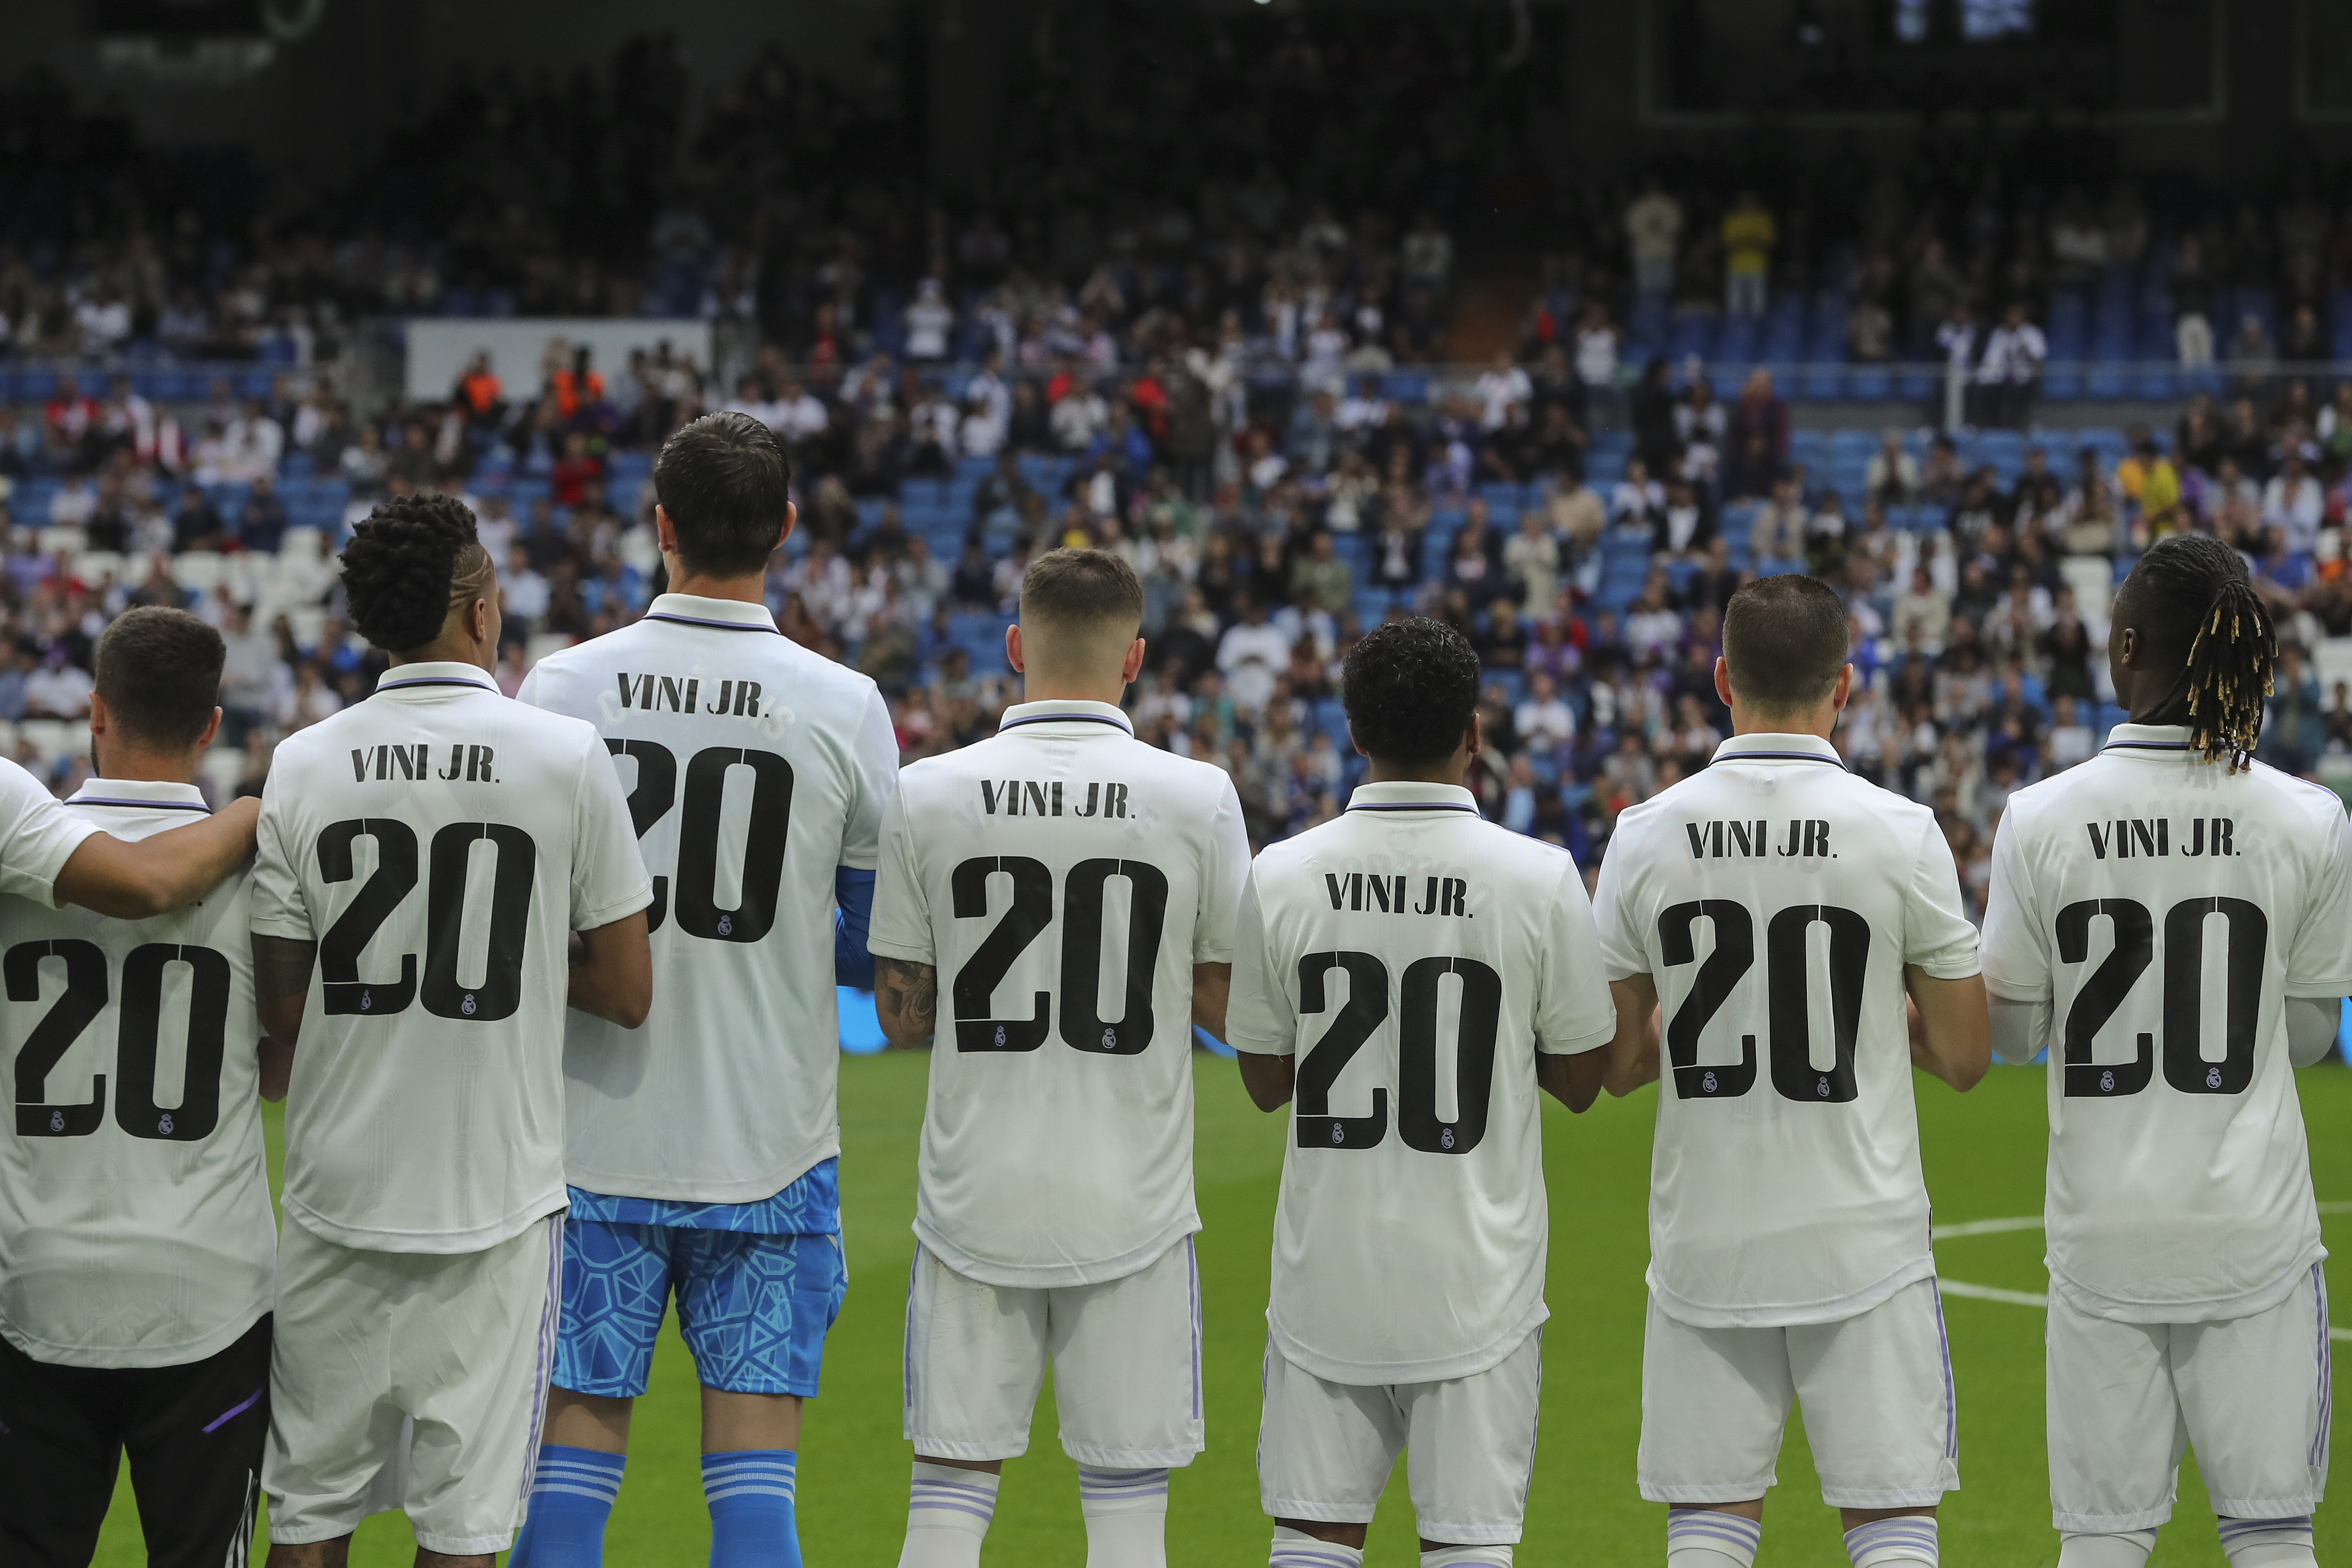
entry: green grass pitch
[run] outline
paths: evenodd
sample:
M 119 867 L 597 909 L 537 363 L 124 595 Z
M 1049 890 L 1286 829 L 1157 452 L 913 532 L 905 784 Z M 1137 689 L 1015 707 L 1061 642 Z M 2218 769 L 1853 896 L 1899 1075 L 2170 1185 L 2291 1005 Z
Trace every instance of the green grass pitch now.
M 1635 1495 L 1647 1157 L 1654 1106 L 1651 1090 L 1576 1118 L 1548 1103 L 1545 1133 L 1552 1226 L 1542 1428 L 1521 1564 L 1648 1563 L 1662 1559 L 1664 1510 Z M 900 1436 L 898 1357 L 925 1061 L 899 1055 L 843 1062 L 843 1197 L 853 1285 L 827 1347 L 824 1397 L 810 1405 L 800 1465 L 801 1525 L 806 1560 L 816 1568 L 890 1568 L 901 1538 L 909 1451 Z M 1286 1124 L 1250 1107 L 1230 1063 L 1199 1058 L 1198 1184 L 1205 1305 L 1209 1450 L 1171 1488 L 1170 1556 L 1173 1565 L 1263 1563 L 1270 1528 L 1259 1511 L 1253 1467 L 1272 1209 Z M 1956 1564 L 2051 1564 L 2057 1552 L 2047 1513 L 2040 1313 L 2021 1306 L 1950 1298 L 1946 1305 L 1958 1384 L 1964 1487 L 1943 1510 L 1946 1558 Z M 1917 1084 L 1928 1181 L 1940 1223 L 2039 1214 L 2045 1129 L 2042 1070 L 1999 1068 L 1965 1099 L 1922 1076 Z M 674 1333 L 666 1336 L 636 1421 L 627 1477 L 607 1540 L 614 1568 L 699 1568 L 709 1543 L 697 1462 L 697 1409 L 690 1362 Z M 1056 1445 L 1050 1387 L 1037 1410 L 1030 1455 L 1010 1464 L 985 1557 L 992 1564 L 1080 1565 L 1085 1555 L 1074 1468 Z M 1798 1425 L 1793 1422 L 1759 1560 L 1769 1568 L 1843 1563 L 1834 1516 L 1822 1505 Z M 2352 1072 L 2332 1066 L 2298 1074 L 2322 1201 L 2352 1199 Z M 2021 1290 L 2043 1289 L 2038 1231 L 1946 1239 L 1937 1250 L 1945 1279 Z M 2180 1503 L 2151 1561 L 2156 1568 L 2224 1563 L 2193 1463 L 2183 1467 Z M 1401 1466 L 1372 1531 L 1369 1563 L 1408 1568 L 1416 1552 Z M 352 1561 L 367 1568 L 405 1568 L 413 1548 L 397 1514 L 376 1517 L 362 1529 Z M 100 1564 L 142 1562 L 127 1483 L 109 1521 Z M 2340 1504 L 2318 1514 L 2320 1559 L 2352 1555 L 2352 1512 Z M 2352 1247 L 2352 1214 L 2328 1219 L 2331 1243 Z

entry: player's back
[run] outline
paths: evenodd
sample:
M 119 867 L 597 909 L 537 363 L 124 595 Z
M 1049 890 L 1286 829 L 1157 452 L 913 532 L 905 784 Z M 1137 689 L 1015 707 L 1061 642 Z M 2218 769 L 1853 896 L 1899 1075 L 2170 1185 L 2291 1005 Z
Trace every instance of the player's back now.
M 451 662 L 396 666 L 369 699 L 281 742 L 266 787 L 254 887 L 256 933 L 319 945 L 289 1094 L 286 1209 L 320 1237 L 347 1247 L 432 1252 L 478 1251 L 563 1205 L 562 1055 L 572 931 L 595 929 L 644 907 L 646 878 L 618 805 L 620 788 L 592 726 L 505 699 L 479 668 Z
M 2011 796 L 1997 839 L 1985 934 L 1987 985 L 1997 997 L 2053 1003 L 2047 1237 L 2057 1287 L 2104 1315 L 2193 1318 L 2262 1310 L 2323 1253 L 2284 1019 L 2285 997 L 2338 998 L 2352 992 L 2352 834 L 2335 795 L 2257 763 L 2239 773 L 2192 752 L 2181 729 L 2123 724 L 2097 756 Z
M 0 961 L 9 1005 L 0 1010 L 0 1053 L 16 1064 L 16 1136 L 0 1143 L 0 1333 L 35 1359 L 58 1365 L 160 1367 L 203 1360 L 231 1345 L 270 1305 L 274 1238 L 259 1106 L 247 874 L 241 870 L 189 910 L 133 922 L 11 896 L 2 900 L 8 941 Z M 207 810 L 193 785 L 94 779 L 68 802 L 68 810 L 119 837 L 135 842 L 199 819 Z
M 875 955 L 936 966 L 940 1000 L 920 1157 L 917 1231 L 924 1245 L 960 1273 L 989 1284 L 1087 1284 L 1132 1272 L 1199 1227 L 1191 1189 L 1192 966 L 1229 959 L 1233 914 L 1248 857 L 1236 796 L 1224 773 L 1138 742 L 1120 710 L 1100 702 L 1031 702 L 1008 709 L 995 738 L 906 768 L 886 817 L 870 944 Z
M 1339 818 L 1265 849 L 1254 865 L 1238 926 L 1230 1033 L 1237 1048 L 1297 1057 L 1294 1110 L 1275 1230 L 1270 1331 L 1284 1357 L 1323 1378 L 1349 1383 L 1414 1384 L 1467 1376 L 1495 1363 L 1540 1322 L 1548 1230 L 1535 1053 L 1600 1048 L 1614 1032 L 1614 1014 L 1580 874 L 1569 855 L 1482 820 L 1466 789 L 1410 783 L 1359 785 Z
M 1828 742 L 1808 735 L 1749 734 L 1725 742 L 1707 769 L 1622 815 L 1604 859 L 1598 911 L 1613 975 L 1653 974 L 1663 1017 L 1659 1121 L 1653 1167 L 1651 1283 L 1664 1310 L 1699 1327 L 1826 1321 L 1863 1310 L 1933 1270 L 1912 1087 L 1904 967 L 1914 963 L 1939 980 L 1977 973 L 1976 935 L 1961 912 L 1953 859 L 1929 810 L 1849 774 Z
M 834 907 L 835 868 L 872 868 L 882 806 L 896 784 L 897 746 L 887 710 L 872 680 L 782 637 L 761 605 L 670 594 L 635 625 L 542 659 L 524 682 L 521 700 L 595 723 L 630 784 L 631 812 L 656 893 L 648 916 L 655 979 L 654 1009 L 641 1033 L 577 1012 L 567 1026 L 567 1165 L 572 1184 L 596 1193 L 716 1204 L 768 1198 L 838 1150 Z

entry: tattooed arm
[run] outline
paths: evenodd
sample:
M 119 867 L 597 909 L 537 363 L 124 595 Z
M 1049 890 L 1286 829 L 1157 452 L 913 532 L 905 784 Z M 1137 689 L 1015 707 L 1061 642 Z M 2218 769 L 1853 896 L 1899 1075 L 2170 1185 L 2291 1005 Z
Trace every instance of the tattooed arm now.
M 282 1100 L 287 1094 L 294 1053 L 315 957 L 315 943 L 255 934 L 251 938 L 257 1015 L 265 1037 L 257 1043 L 260 1058 L 260 1096 L 267 1100 Z
M 935 966 L 875 955 L 877 1015 L 890 1045 L 899 1048 L 918 1048 L 930 1044 L 937 1026 L 938 977 Z

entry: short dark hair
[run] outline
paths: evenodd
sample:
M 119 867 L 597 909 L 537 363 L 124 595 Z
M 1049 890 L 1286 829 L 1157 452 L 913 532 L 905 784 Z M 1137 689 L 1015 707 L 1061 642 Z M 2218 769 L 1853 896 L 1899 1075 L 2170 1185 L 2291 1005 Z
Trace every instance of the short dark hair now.
M 1097 623 L 1121 623 L 1139 628 L 1143 613 L 1143 593 L 1139 578 L 1125 559 L 1101 549 L 1061 549 L 1052 550 L 1036 557 L 1024 571 L 1020 595 L 1021 617 L 1024 623 L 1045 622 L 1076 628 Z
M 383 501 L 357 524 L 341 556 L 341 576 L 353 625 L 373 646 L 400 655 L 435 641 L 446 623 L 459 581 L 488 569 L 487 552 L 478 542 L 473 514 L 455 498 L 437 492 L 419 491 Z
M 1726 608 L 1722 627 L 1723 653 L 1731 687 L 1743 702 L 1767 713 L 1788 713 L 1810 709 L 1829 698 L 1850 651 L 1850 630 L 1846 608 L 1832 589 L 1815 578 L 1797 574 L 1783 574 L 1756 580 L 1738 589 Z
M 204 737 L 217 703 L 225 658 L 224 639 L 212 626 L 184 609 L 142 605 L 125 611 L 106 628 L 96 647 L 94 659 L 95 689 L 124 738 L 133 744 L 168 750 L 192 747 Z
M 1456 629 L 1429 617 L 1411 616 L 1386 623 L 1362 637 L 1346 657 L 1343 668 L 1343 704 L 1355 743 L 1374 760 L 1390 764 L 1421 766 L 1444 762 L 1461 746 L 1475 713 L 1480 692 L 1481 665 L 1468 640 Z
M 693 570 L 729 578 L 762 570 L 775 548 L 790 501 L 791 463 L 781 438 L 762 421 L 739 411 L 706 415 L 677 430 L 664 443 L 652 473 L 656 497 L 676 530 L 680 558 Z

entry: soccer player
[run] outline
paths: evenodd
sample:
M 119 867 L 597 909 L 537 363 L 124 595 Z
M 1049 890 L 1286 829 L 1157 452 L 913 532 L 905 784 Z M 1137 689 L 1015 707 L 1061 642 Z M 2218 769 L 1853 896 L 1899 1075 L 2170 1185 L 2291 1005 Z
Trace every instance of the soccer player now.
M 339 1568 L 408 1420 L 415 1432 L 401 1492 L 424 1565 L 488 1565 L 511 1541 L 529 1488 L 555 1333 L 564 1203 L 562 1037 L 566 1002 L 628 1028 L 643 1021 L 653 990 L 645 912 L 652 894 L 618 777 L 593 726 L 506 700 L 491 680 L 500 626 L 496 578 L 467 509 L 446 495 L 422 493 L 384 503 L 358 526 L 341 561 L 353 625 L 393 662 L 373 696 L 281 742 L 265 791 L 252 917 L 257 998 L 266 1031 L 293 1049 L 271 1384 L 272 1420 L 264 1469 L 275 1568 Z M 576 931 L 583 962 L 566 961 Z
M 1957 1481 L 1957 1426 L 1919 1156 L 1911 1065 L 1966 1091 L 1988 1069 L 1989 1043 L 1976 932 L 1965 918 L 1954 859 L 1930 811 L 1846 773 L 1830 740 L 1853 683 L 1845 608 L 1824 584 L 1792 574 L 1750 583 L 1729 601 L 1715 680 L 1735 727 L 1706 769 L 1622 814 L 1605 857 L 1594 903 L 1621 1020 L 1612 1062 L 1612 1089 L 1660 1074 L 1655 1019 L 1663 1009 L 1665 1060 L 1654 1146 L 1639 1484 L 1644 1499 L 1669 1503 L 1669 1568 L 1750 1568 L 1790 1402 L 1800 1398 L 1825 1502 L 1839 1509 L 1855 1568 L 1937 1563 L 1936 1507 Z
M 1995 1049 L 2021 1062 L 2049 1046 L 2047 1401 L 2052 1495 L 2063 1568 L 2140 1568 L 2169 1516 L 2180 1452 L 2192 1441 L 2232 1568 L 2314 1563 L 2311 1512 L 2325 1491 L 2331 1388 L 2325 1255 L 2292 1069 L 2326 1055 L 2352 979 L 2352 829 L 2336 795 L 2252 761 L 2275 652 L 2271 621 L 2236 552 L 2205 535 L 2164 539 L 2137 563 L 2116 601 L 2108 656 L 2117 700 L 2130 715 L 2093 759 L 2011 796 L 1995 843 L 1984 937 Z
M 524 680 L 521 700 L 596 722 L 617 763 L 633 775 L 632 813 L 656 885 L 650 919 L 656 1000 L 643 1040 L 584 1013 L 568 1023 L 564 1310 L 530 1521 L 513 1559 L 520 1568 L 578 1568 L 601 1562 L 603 1534 L 625 1461 L 633 1399 L 643 1393 L 667 1299 L 673 1294 L 702 1386 L 702 1468 L 716 1568 L 800 1563 L 793 1501 L 803 1400 L 815 1394 L 824 1339 L 846 1285 L 839 1237 L 836 983 L 872 986 L 865 931 L 882 808 L 897 784 L 898 753 L 890 715 L 873 681 L 781 637 L 761 598 L 767 561 L 793 526 L 787 454 L 769 426 L 740 412 L 699 418 L 669 438 L 656 466 L 656 528 L 671 587 L 636 625 L 543 659 Z
M 1229 1033 L 1252 1099 L 1269 1111 L 1297 1097 L 1276 1221 L 1259 1472 L 1263 1507 L 1275 1518 L 1274 1568 L 1358 1568 L 1369 1523 L 1400 1448 L 1407 1448 L 1424 1568 L 1507 1567 L 1521 1532 L 1538 1424 L 1548 1226 L 1538 1089 L 1581 1111 L 1601 1090 L 1616 1018 L 1581 874 L 1569 855 L 1485 822 L 1460 780 L 1479 752 L 1479 659 L 1459 632 L 1414 617 L 1363 637 L 1346 659 L 1344 690 L 1352 740 L 1372 765 L 1340 818 L 1266 849 L 1253 866 L 1237 925 Z
M 0 1052 L 18 1065 L 15 1136 L 0 1145 L 0 1562 L 80 1565 L 91 1560 L 127 1447 L 151 1563 L 175 1568 L 211 1568 L 248 1555 L 267 1422 L 274 1237 L 258 1096 L 283 1096 L 282 1060 L 271 1091 L 254 1009 L 245 876 L 240 872 L 191 910 L 141 921 L 113 921 L 16 892 L 0 910 L 9 942 L 0 959 L 9 1005 L 0 1011 Z M 105 630 L 96 649 L 91 724 L 97 773 L 66 804 L 68 816 L 138 843 L 209 815 L 193 778 L 216 729 L 224 642 L 211 626 L 179 609 L 130 609 Z
M 974 1568 L 992 1513 L 1003 1460 L 1025 1452 L 1031 1412 L 1050 1355 L 1064 1448 L 1077 1462 L 1090 1568 L 1158 1568 L 1163 1562 L 1168 1468 L 1189 1464 L 1202 1447 L 1199 1287 L 1193 1249 L 1192 1026 L 1223 1034 L 1235 910 L 1249 856 L 1236 795 L 1225 773 L 1139 742 L 1117 701 L 1142 664 L 1141 586 L 1128 564 L 1108 552 L 1057 550 L 1029 565 L 1006 649 L 1025 687 L 992 740 L 909 766 L 886 812 L 871 932 L 881 1026 L 896 1046 L 936 1041 L 922 1137 L 906 1339 L 904 1426 L 916 1456 L 902 1568 Z

